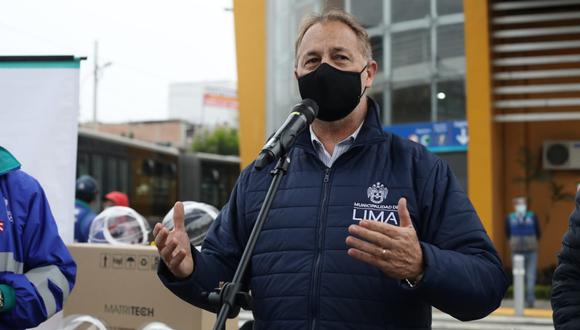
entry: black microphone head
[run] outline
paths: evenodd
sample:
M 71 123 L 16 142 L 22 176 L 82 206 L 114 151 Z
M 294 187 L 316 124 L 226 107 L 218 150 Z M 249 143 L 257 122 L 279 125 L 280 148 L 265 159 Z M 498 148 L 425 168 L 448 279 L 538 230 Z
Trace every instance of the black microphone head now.
M 297 111 L 305 115 L 306 119 L 307 117 L 308 124 L 312 123 L 318 114 L 319 108 L 317 104 L 314 100 L 310 99 L 305 99 L 301 101 L 301 102 L 294 106 L 293 111 Z

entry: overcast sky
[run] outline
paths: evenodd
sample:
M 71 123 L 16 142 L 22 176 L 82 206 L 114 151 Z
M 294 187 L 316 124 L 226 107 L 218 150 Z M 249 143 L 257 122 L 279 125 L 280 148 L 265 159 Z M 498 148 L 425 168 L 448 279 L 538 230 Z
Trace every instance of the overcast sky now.
M 93 62 L 94 41 L 99 40 L 99 63 L 113 62 L 103 72 L 99 85 L 99 122 L 113 122 L 167 118 L 168 88 L 169 82 L 236 80 L 236 67 L 233 17 L 232 0 L 171 0 L 161 1 L 139 0 L 20 0 L 14 1 L 2 0 L 0 10 L 0 55 L 72 55 L 89 57 L 81 63 L 80 84 L 80 121 L 92 120 Z

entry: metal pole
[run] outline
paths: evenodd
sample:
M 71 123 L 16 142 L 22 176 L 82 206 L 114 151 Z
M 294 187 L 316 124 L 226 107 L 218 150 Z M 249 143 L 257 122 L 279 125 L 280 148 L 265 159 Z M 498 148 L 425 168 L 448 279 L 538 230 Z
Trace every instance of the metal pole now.
M 431 121 L 434 122 L 438 120 L 438 100 L 437 96 L 438 82 L 438 78 L 437 57 L 438 59 L 437 46 L 438 41 L 437 38 L 438 19 L 437 8 L 437 4 L 435 0 L 431 0 L 430 7 L 431 8 L 430 13 L 429 29 L 430 37 L 430 54 L 431 52 L 430 65 L 431 70 L 430 79 L 430 83 L 431 91 L 430 95 L 431 107 Z
M 216 318 L 214 325 L 213 330 L 221 330 L 225 329 L 226 321 L 232 310 L 235 310 L 236 316 L 239 312 L 240 306 L 236 304 L 236 296 L 241 292 L 243 276 L 245 276 L 257 242 L 258 238 L 267 219 L 270 209 L 283 177 L 287 173 L 290 162 L 290 158 L 285 155 L 279 159 L 275 169 L 271 171 L 273 179 L 268 190 L 249 238 L 233 278 L 231 282 L 227 284 L 223 287 L 229 291 L 223 293 L 224 297 L 220 300 L 222 304 Z
M 515 254 L 513 258 L 513 270 L 512 268 L 513 276 L 513 285 L 514 307 L 516 316 L 523 316 L 524 308 L 524 296 L 525 292 L 524 287 L 525 269 L 524 264 L 524 256 L 519 254 Z
M 98 63 L 98 41 L 95 41 L 94 46 L 94 67 L 93 76 L 94 80 L 93 91 L 93 125 L 96 130 L 97 127 L 97 111 L 98 89 L 99 70 Z
M 382 120 L 384 125 L 391 125 L 392 121 L 392 92 L 393 84 L 392 55 L 392 32 L 391 28 L 392 22 L 391 18 L 392 2 L 391 0 L 383 0 L 383 24 L 385 28 L 383 31 L 383 73 L 385 78 L 384 81 L 385 87 L 383 90 L 383 116 Z

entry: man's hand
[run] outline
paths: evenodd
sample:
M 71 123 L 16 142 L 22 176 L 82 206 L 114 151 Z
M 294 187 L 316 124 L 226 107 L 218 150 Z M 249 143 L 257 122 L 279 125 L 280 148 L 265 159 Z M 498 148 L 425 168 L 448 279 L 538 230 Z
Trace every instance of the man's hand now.
M 348 236 L 346 242 L 349 247 L 348 254 L 353 257 L 376 267 L 392 278 L 401 279 L 417 280 L 423 274 L 423 255 L 417 235 L 412 223 L 405 198 L 401 198 L 398 203 L 398 211 L 400 222 L 400 227 L 375 221 L 362 220 L 359 225 L 351 225 L 349 228 L 349 233 L 355 236 Z
M 173 219 L 174 223 L 174 228 L 171 232 L 160 223 L 157 223 L 153 232 L 156 245 L 162 259 L 174 276 L 181 278 L 186 278 L 194 271 L 194 263 L 191 251 L 191 247 L 189 238 L 185 230 L 184 223 L 184 208 L 182 202 L 177 202 L 174 207 Z

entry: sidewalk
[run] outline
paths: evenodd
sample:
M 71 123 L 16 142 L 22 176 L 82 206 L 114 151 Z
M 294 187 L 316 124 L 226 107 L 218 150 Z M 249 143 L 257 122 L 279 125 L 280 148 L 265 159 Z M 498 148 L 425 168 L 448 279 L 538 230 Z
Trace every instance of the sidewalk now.
M 449 330 L 453 329 L 460 330 L 508 330 L 553 330 L 554 328 L 553 323 L 551 318 L 539 317 L 527 317 L 505 316 L 492 314 L 480 320 L 463 322 L 453 318 L 447 314 L 435 310 L 433 311 L 432 330 Z
M 465 322 L 461 322 L 444 313 L 433 308 L 433 314 L 432 329 L 437 330 L 455 329 L 470 330 L 506 329 L 515 330 L 544 330 L 553 329 L 552 312 L 550 302 L 546 300 L 537 300 L 534 308 L 528 309 L 524 309 L 524 316 L 515 316 L 515 311 L 513 307 L 513 300 L 509 299 L 504 299 L 500 307 L 490 315 L 480 320 Z
M 432 330 L 503 330 L 507 329 L 512 330 L 546 330 L 553 329 L 552 314 L 550 302 L 545 300 L 540 300 L 536 301 L 536 308 L 524 310 L 524 316 L 515 316 L 512 300 L 505 299 L 499 308 L 490 315 L 480 320 L 465 322 L 461 322 L 447 314 L 433 308 L 432 319 Z M 245 311 L 241 311 L 238 321 L 240 326 L 247 320 L 253 319 L 251 312 Z
M 546 300 L 536 300 L 534 308 L 524 308 L 524 316 L 529 317 L 552 318 L 552 311 L 550 301 Z M 504 299 L 501 304 L 501 307 L 492 313 L 492 315 L 503 316 L 515 316 L 514 304 L 512 299 Z

